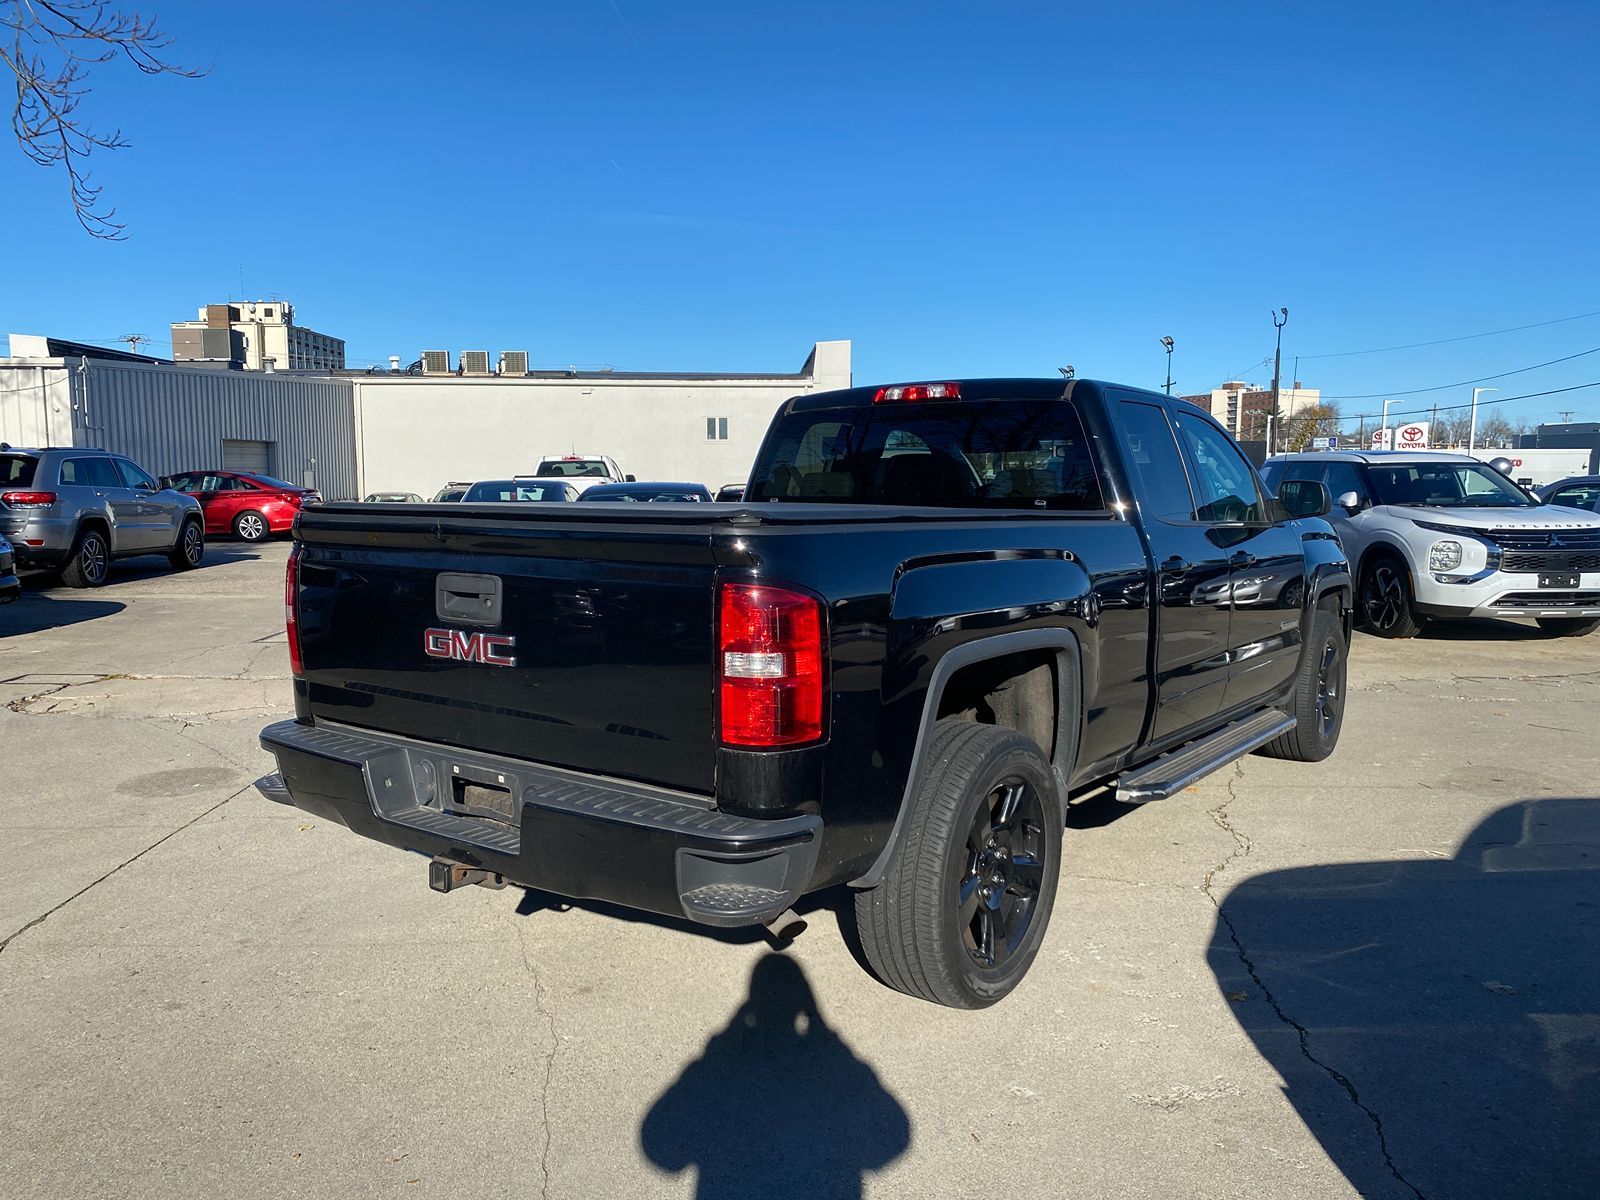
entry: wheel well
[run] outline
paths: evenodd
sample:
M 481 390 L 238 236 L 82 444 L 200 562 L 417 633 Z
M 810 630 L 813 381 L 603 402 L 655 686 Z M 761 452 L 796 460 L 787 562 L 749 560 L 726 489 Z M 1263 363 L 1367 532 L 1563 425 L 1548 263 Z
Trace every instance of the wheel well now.
M 1034 740 L 1053 760 L 1058 722 L 1057 655 L 1053 650 L 1043 649 L 1015 652 L 961 667 L 950 677 L 940 697 L 936 717 L 950 717 L 1012 728 Z
M 109 547 L 110 539 L 110 531 L 108 523 L 101 517 L 84 517 L 79 523 L 74 538 L 74 543 L 81 537 L 84 532 L 91 528 L 97 530 L 106 540 Z
M 1405 555 L 1396 547 L 1386 542 L 1371 546 L 1363 554 L 1354 576 L 1356 584 L 1359 588 L 1370 565 L 1384 558 L 1392 559 L 1400 563 L 1406 570 L 1408 577 L 1411 573 L 1410 565 Z

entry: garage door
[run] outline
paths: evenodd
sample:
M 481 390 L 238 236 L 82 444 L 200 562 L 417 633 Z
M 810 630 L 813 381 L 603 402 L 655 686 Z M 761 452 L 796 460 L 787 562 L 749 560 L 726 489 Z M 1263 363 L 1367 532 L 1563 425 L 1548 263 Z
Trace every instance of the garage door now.
M 224 439 L 222 443 L 222 470 L 272 475 L 273 471 L 273 455 L 274 443 L 266 441 Z

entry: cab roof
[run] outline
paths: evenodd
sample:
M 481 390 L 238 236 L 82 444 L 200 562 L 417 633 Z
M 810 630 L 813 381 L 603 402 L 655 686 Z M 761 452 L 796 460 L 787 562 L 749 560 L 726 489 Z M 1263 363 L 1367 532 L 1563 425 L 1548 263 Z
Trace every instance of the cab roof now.
M 1395 464 L 1443 462 L 1481 463 L 1485 461 L 1463 453 L 1427 450 L 1417 451 L 1396 451 L 1384 450 L 1340 451 L 1306 451 L 1275 454 L 1267 462 L 1290 461 L 1326 461 L 1369 464 Z

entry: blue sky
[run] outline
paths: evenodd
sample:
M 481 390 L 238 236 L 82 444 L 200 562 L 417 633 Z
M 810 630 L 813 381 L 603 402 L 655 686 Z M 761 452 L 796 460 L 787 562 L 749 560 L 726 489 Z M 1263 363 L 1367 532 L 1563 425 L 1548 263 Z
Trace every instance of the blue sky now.
M 292 299 L 304 324 L 346 339 L 352 363 L 414 358 L 423 347 L 529 349 L 534 363 L 698 370 L 796 370 L 814 339 L 853 338 L 857 380 L 1051 372 L 1069 362 L 1082 374 L 1160 387 L 1165 371 L 1159 336 L 1173 335 L 1179 390 L 1204 390 L 1236 372 L 1264 382 L 1273 333 L 1268 311 L 1286 304 L 1285 377 L 1296 357 L 1419 342 L 1600 311 L 1598 5 L 1591 3 L 908 4 L 601 1 L 533 4 L 280 3 L 263 8 L 176 0 L 136 0 L 174 36 L 179 59 L 211 69 L 203 80 L 146 79 L 115 63 L 99 71 L 85 113 L 124 130 L 133 147 L 95 158 L 95 175 L 130 226 L 128 241 L 108 245 L 81 233 L 65 203 L 65 181 L 0 142 L 0 329 L 99 340 L 137 331 L 160 341 L 201 303 L 248 294 Z M 1299 378 L 1334 395 L 1398 392 L 1489 375 L 1600 347 L 1600 315 L 1515 333 L 1387 354 L 1301 360 Z M 1494 381 L 1508 396 L 1600 380 L 1598 353 Z M 1505 406 L 1509 416 L 1600 418 L 1599 387 Z M 1465 402 L 1464 386 L 1414 397 L 1418 404 Z M 1347 400 L 1345 412 L 1375 411 L 1381 401 Z

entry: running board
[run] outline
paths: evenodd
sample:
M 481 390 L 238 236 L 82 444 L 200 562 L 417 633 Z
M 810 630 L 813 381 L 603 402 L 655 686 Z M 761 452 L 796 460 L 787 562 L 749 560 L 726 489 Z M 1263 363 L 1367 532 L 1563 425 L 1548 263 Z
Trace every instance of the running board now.
M 1236 721 L 1203 738 L 1161 756 L 1133 772 L 1119 776 L 1115 796 L 1122 803 L 1137 804 L 1168 798 L 1209 774 L 1229 764 L 1295 727 L 1296 719 L 1279 710 L 1266 709 Z

